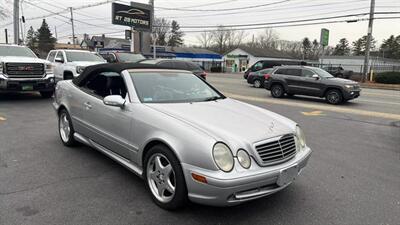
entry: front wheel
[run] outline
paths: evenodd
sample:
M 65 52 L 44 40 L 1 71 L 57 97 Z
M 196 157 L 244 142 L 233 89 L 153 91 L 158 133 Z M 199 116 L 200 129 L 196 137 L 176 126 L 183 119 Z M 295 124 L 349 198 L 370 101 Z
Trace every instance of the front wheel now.
M 329 90 L 326 94 L 326 100 L 329 104 L 333 104 L 336 105 L 342 103 L 343 99 L 342 93 L 338 90 L 334 90 L 336 89 L 332 90 Z
M 67 146 L 73 146 L 77 144 L 76 140 L 74 138 L 74 129 L 72 125 L 71 119 L 68 113 L 65 109 L 62 109 L 59 114 L 59 133 L 62 143 Z
M 173 210 L 182 207 L 187 201 L 187 190 L 183 172 L 179 161 L 169 148 L 163 145 L 156 145 L 149 150 L 146 155 L 144 164 L 146 169 L 144 172 L 147 189 L 150 191 L 153 201 L 162 208 L 169 210 Z
M 271 95 L 275 98 L 282 98 L 284 95 L 285 94 L 283 86 L 279 84 L 274 84 L 273 86 L 272 84 L 271 91 Z
M 53 95 L 53 91 L 41 91 L 40 93 L 43 99 L 44 98 L 51 98 Z

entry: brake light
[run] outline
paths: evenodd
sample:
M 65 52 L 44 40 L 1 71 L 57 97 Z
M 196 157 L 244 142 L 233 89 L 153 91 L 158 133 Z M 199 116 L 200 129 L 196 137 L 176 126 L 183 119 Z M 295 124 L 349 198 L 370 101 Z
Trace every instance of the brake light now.
M 270 74 L 264 74 L 264 77 L 267 81 L 270 77 Z

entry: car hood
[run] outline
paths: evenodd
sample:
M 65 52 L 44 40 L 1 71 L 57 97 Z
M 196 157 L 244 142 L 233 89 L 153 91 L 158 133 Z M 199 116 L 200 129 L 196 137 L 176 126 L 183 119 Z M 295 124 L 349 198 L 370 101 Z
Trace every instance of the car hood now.
M 71 65 L 76 66 L 80 66 L 85 67 L 89 66 L 94 65 L 105 63 L 105 62 L 89 61 L 74 61 L 76 62 L 71 62 Z
M 339 78 L 330 78 L 328 79 L 327 79 L 330 83 L 334 83 L 347 84 L 359 84 L 356 82 L 351 80 Z
M 221 100 L 206 102 L 183 103 L 169 104 L 146 104 L 150 107 L 158 111 L 185 122 L 199 129 L 203 130 L 218 141 L 224 141 L 228 142 L 243 141 L 249 144 L 272 137 L 289 133 L 293 133 L 296 125 L 293 121 L 272 112 L 238 101 L 227 98 Z
M 42 63 L 49 64 L 50 62 L 46 60 L 38 58 L 30 57 L 26 57 L 8 56 L 0 56 L 0 62 L 9 63 L 7 62 L 22 63 Z

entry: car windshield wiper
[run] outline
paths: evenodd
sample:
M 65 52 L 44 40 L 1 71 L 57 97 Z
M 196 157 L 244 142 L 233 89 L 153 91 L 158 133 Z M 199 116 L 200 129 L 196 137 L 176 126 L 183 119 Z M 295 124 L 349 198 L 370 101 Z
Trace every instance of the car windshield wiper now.
M 221 96 L 214 96 L 206 98 L 205 97 L 204 101 L 214 101 L 219 99 L 223 99 L 222 98 Z

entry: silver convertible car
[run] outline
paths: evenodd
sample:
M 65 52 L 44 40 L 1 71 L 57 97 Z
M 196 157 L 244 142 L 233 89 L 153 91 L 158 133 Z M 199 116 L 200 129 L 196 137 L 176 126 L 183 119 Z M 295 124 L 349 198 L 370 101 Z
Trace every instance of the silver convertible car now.
M 96 149 L 118 162 L 144 179 L 147 188 L 156 204 L 165 209 L 173 209 L 183 206 L 188 200 L 198 203 L 219 206 L 233 205 L 272 194 L 283 189 L 292 183 L 306 165 L 312 151 L 306 144 L 303 132 L 296 123 L 273 112 L 226 97 L 204 80 L 187 71 L 167 69 L 153 65 L 137 64 L 102 64 L 87 67 L 81 75 L 73 80 L 57 82 L 54 105 L 58 116 L 60 137 L 64 145 L 72 146 L 80 142 Z

